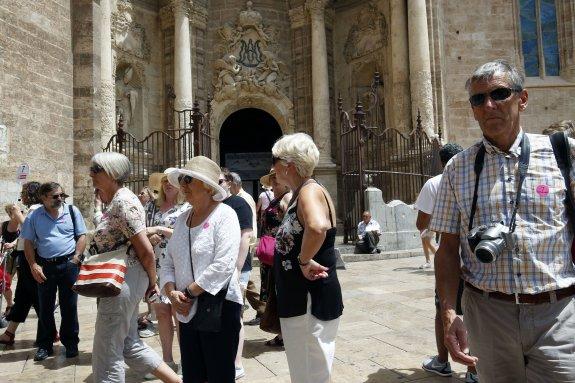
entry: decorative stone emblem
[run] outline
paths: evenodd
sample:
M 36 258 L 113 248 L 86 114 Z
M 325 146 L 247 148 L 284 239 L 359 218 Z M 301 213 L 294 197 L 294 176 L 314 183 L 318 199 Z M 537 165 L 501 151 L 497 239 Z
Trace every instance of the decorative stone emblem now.
M 358 20 L 350 29 L 344 48 L 344 55 L 348 63 L 353 60 L 371 53 L 387 45 L 387 26 L 384 15 L 378 8 L 376 3 L 372 1 L 360 12 Z
M 145 28 L 140 24 L 133 21 L 132 12 L 133 7 L 131 1 L 127 0 L 119 0 L 117 4 L 117 12 L 112 12 L 112 42 L 115 49 L 124 53 L 146 61 L 150 60 L 150 48 L 146 36 Z
M 279 98 L 284 97 L 282 90 L 287 86 L 285 65 L 276 57 L 277 47 L 275 39 L 275 31 L 270 27 L 264 27 L 261 14 L 252 9 L 252 1 L 247 1 L 247 10 L 240 12 L 236 26 L 226 25 L 218 30 L 221 41 L 220 50 L 224 55 L 214 63 L 215 75 L 213 82 L 215 90 L 213 98 L 217 101 L 238 97 L 240 92 L 246 93 L 263 93 L 270 97 Z

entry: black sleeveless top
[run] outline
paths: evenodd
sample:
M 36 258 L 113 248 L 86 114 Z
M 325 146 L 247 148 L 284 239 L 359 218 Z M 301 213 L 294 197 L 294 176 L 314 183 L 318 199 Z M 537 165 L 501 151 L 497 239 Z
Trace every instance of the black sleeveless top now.
M 288 208 L 281 225 L 276 235 L 276 240 L 274 260 L 274 269 L 278 307 L 278 315 L 281 319 L 303 315 L 307 312 L 307 294 L 311 294 L 311 314 L 318 319 L 326 321 L 335 319 L 342 315 L 343 305 L 341 290 L 336 271 L 336 259 L 334 247 L 336 232 L 336 228 L 332 226 L 326 233 L 326 237 L 321 247 L 312 259 L 329 269 L 327 278 L 310 281 L 304 277 L 297 259 L 300 252 L 304 233 L 304 228 L 297 216 L 297 199 L 295 204 Z M 328 201 L 331 222 L 331 208 Z
M 6 221 L 2 222 L 2 236 L 5 243 L 10 243 L 17 239 L 19 236 L 19 231 L 13 232 L 8 231 L 8 227 L 9 221 Z

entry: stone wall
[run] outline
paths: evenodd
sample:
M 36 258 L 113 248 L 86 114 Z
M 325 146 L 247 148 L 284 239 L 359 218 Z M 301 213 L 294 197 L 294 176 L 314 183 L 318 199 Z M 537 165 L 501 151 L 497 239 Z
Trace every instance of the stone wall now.
M 68 194 L 73 194 L 73 169 L 74 163 L 72 65 L 71 42 L 71 21 L 70 0 L 20 0 L 16 1 L 4 1 L 0 3 L 0 106 L 0 200 L 0 205 L 18 198 L 20 188 L 15 178 L 17 166 L 22 163 L 28 163 L 31 171 L 30 179 L 41 181 L 52 180 L 61 183 Z
M 478 65 L 494 59 L 503 58 L 522 66 L 517 15 L 517 9 L 506 0 L 478 1 L 455 2 L 447 1 L 443 2 L 443 25 L 444 47 L 443 51 L 445 80 L 444 82 L 446 123 L 446 135 L 448 140 L 457 142 L 466 147 L 477 141 L 481 136 L 481 132 L 473 117 L 464 85 L 467 78 Z M 559 78 L 550 77 L 544 80 L 536 78 L 527 78 L 526 85 L 530 95 L 528 108 L 522 115 L 522 125 L 526 131 L 539 133 L 545 127 L 554 121 L 574 118 L 573 113 L 575 109 L 575 83 Z

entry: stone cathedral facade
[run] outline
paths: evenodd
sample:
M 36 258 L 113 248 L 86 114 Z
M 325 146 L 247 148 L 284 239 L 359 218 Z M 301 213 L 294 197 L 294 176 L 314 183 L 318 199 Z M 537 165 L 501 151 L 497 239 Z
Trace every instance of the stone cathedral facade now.
M 210 110 L 213 159 L 243 174 L 249 190 L 257 191 L 256 179 L 270 167 L 264 159 L 274 141 L 283 134 L 302 131 L 310 134 L 321 149 L 321 157 L 316 176 L 336 195 L 338 191 L 339 135 L 337 100 L 342 97 L 344 108 L 350 111 L 372 83 L 375 71 L 380 73 L 382 98 L 378 98 L 385 124 L 407 134 L 413 129 L 419 111 L 424 130 L 433 136 L 441 126 L 444 139 L 467 146 L 480 138 L 480 131 L 472 115 L 463 84 L 475 66 L 492 59 L 506 58 L 526 70 L 531 103 L 522 117 L 524 130 L 537 133 L 556 120 L 575 119 L 575 0 L 109 0 L 0 0 L 0 203 L 18 198 L 17 166 L 28 163 L 32 180 L 60 182 L 86 214 L 91 210 L 92 191 L 88 168 L 91 155 L 102 150 L 116 130 L 120 115 L 125 131 L 140 139 L 154 131 L 179 129 L 174 110 L 188 109 L 197 101 L 202 111 Z

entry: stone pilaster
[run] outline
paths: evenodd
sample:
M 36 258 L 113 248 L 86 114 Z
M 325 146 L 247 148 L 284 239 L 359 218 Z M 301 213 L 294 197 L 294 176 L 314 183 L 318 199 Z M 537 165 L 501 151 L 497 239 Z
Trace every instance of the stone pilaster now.
M 174 16 L 174 26 L 175 30 L 174 39 L 174 90 L 176 97 L 174 106 L 176 110 L 191 109 L 193 104 L 192 85 L 192 75 L 191 70 L 192 66 L 191 51 L 190 26 L 190 10 L 193 2 L 189 0 L 171 0 L 171 4 Z
M 116 133 L 115 90 L 115 84 L 113 76 L 112 41 L 111 34 L 111 7 L 110 0 L 100 0 L 100 6 L 101 16 L 100 55 L 101 59 L 100 74 L 99 105 L 100 103 L 101 133 L 102 147 L 105 147 L 111 137 Z
M 564 0 L 556 2 L 557 6 L 558 28 L 558 39 L 560 55 L 560 75 L 568 81 L 575 81 L 575 0 Z
M 332 165 L 331 152 L 331 139 L 329 88 L 329 79 L 327 49 L 325 26 L 325 6 L 328 0 L 306 0 L 306 8 L 310 13 L 311 29 L 312 73 L 313 124 L 313 134 L 314 140 L 320 151 L 320 165 Z
M 418 109 L 421 113 L 422 125 L 424 130 L 430 136 L 435 135 L 434 128 L 433 96 L 431 78 L 429 42 L 427 21 L 426 4 L 426 0 L 411 0 L 407 2 L 408 26 L 409 54 L 410 82 L 411 87 L 412 121 L 415 125 Z

